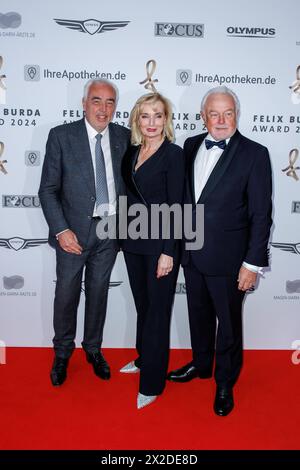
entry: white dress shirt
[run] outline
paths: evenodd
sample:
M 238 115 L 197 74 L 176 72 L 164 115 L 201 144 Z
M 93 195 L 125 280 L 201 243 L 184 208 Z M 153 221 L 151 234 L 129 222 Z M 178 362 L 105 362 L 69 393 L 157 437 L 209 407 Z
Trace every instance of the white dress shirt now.
M 108 189 L 109 203 L 109 211 L 108 215 L 114 215 L 116 212 L 116 193 L 112 162 L 111 150 L 110 148 L 109 133 L 108 126 L 100 133 L 102 134 L 101 145 L 104 156 Z M 96 136 L 98 133 L 89 123 L 85 118 L 85 123 L 87 130 L 89 141 L 92 159 L 94 171 L 95 178 L 96 180 L 96 160 L 95 154 Z M 93 216 L 97 216 L 96 208 L 96 204 L 95 204 Z
M 204 139 L 199 149 L 194 162 L 194 183 L 195 201 L 198 201 L 203 190 L 215 166 L 219 160 L 224 150 L 218 147 L 219 146 L 214 146 L 207 150 L 205 143 L 205 139 Z M 243 262 L 243 266 L 249 270 L 253 272 L 262 274 L 263 268 L 255 266 L 245 262 Z M 210 140 L 215 140 L 209 133 L 206 138 Z M 228 145 L 230 138 L 226 139 L 226 145 Z
M 194 179 L 195 197 L 195 201 L 198 201 L 203 189 L 207 182 L 207 181 L 224 150 L 216 146 L 214 146 L 207 150 L 205 143 L 205 139 L 204 139 L 198 151 L 194 164 Z M 206 139 L 215 140 L 209 133 Z M 226 139 L 226 143 L 227 145 L 230 139 Z

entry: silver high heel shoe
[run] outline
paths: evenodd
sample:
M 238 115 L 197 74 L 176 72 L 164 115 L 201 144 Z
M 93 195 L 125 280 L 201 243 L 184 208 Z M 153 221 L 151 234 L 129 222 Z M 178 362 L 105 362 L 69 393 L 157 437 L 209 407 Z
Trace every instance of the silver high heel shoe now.
M 130 362 L 120 369 L 120 372 L 123 373 L 137 373 L 141 370 L 135 365 L 134 361 L 132 361 Z
M 137 400 L 137 408 L 140 409 L 146 406 L 147 406 L 155 401 L 157 397 L 156 395 L 152 396 L 147 396 L 140 393 L 138 393 Z

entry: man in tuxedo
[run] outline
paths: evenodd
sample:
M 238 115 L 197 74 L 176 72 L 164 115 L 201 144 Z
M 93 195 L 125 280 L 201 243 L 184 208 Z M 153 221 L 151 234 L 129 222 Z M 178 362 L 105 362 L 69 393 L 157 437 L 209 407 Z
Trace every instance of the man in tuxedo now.
M 57 278 L 54 303 L 54 327 L 55 335 L 53 339 L 55 357 L 50 376 L 53 386 L 61 385 L 66 378 L 69 359 L 75 346 L 77 312 L 80 296 L 83 272 L 85 267 L 85 310 L 83 347 L 88 362 L 92 364 L 95 374 L 102 379 L 110 379 L 110 369 L 100 350 L 102 341 L 110 276 L 118 250 L 117 241 L 108 239 L 102 240 L 96 236 L 96 227 L 100 219 L 96 208 L 104 204 L 109 206 L 108 216 L 116 214 L 118 197 L 124 190 L 121 175 L 121 160 L 129 144 L 130 134 L 129 130 L 121 126 L 111 123 L 117 105 L 117 89 L 113 84 L 105 80 L 90 80 L 85 86 L 82 100 L 85 118 L 75 122 L 58 126 L 50 130 L 48 139 L 39 192 L 42 208 L 49 227 L 49 242 L 56 250 L 56 263 Z
M 208 378 L 212 376 L 213 364 L 215 359 L 214 377 L 217 385 L 214 403 L 214 410 L 217 415 L 227 416 L 233 408 L 233 387 L 237 380 L 242 366 L 242 303 L 246 291 L 254 286 L 261 268 L 268 265 L 267 246 L 272 222 L 271 215 L 272 208 L 271 197 L 271 167 L 267 148 L 241 135 L 237 128 L 240 107 L 238 97 L 228 87 L 217 87 L 208 91 L 202 100 L 201 113 L 208 132 L 187 139 L 184 146 L 187 168 L 185 199 L 185 204 L 193 204 L 194 219 L 196 204 L 204 204 L 204 244 L 201 250 L 187 250 L 184 243 L 182 261 L 185 275 L 193 360 L 188 364 L 168 374 L 169 381 L 186 382 L 196 378 Z

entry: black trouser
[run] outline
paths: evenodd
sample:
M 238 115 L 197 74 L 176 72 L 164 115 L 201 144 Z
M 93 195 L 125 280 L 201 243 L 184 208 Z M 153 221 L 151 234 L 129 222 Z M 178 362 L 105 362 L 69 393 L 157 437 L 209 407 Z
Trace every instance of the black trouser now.
M 156 277 L 157 264 L 159 256 L 135 254 L 124 252 L 124 255 L 131 287 L 137 312 L 137 323 L 136 346 L 139 357 L 135 363 L 141 369 L 140 374 L 140 382 L 139 391 L 145 395 L 158 395 L 162 393 L 164 389 L 169 357 L 170 327 L 171 314 L 178 272 L 178 261 L 176 256 L 173 269 L 169 274 L 158 279 Z
M 218 385 L 232 387 L 238 378 L 242 365 L 243 346 L 242 337 L 242 303 L 245 292 L 238 290 L 237 276 L 208 276 L 201 273 L 191 262 L 184 268 L 188 305 L 191 340 L 193 355 L 193 364 L 201 371 L 207 371 L 212 370 L 215 355 L 215 380 Z M 216 319 L 218 320 L 217 335 L 216 334 Z
M 76 335 L 77 313 L 81 290 L 84 289 L 86 298 L 85 305 L 84 334 L 82 345 L 86 352 L 97 352 L 102 345 L 103 330 L 106 314 L 108 290 L 110 277 L 117 253 L 118 248 L 116 240 L 99 240 L 96 234 L 97 219 L 92 222 L 87 246 L 80 255 L 67 253 L 59 247 L 56 249 L 57 267 L 56 265 L 57 279 L 54 303 L 54 328 L 55 334 L 53 341 L 56 355 L 65 358 L 70 357 L 75 346 L 74 340 Z M 85 282 L 82 286 L 83 268 L 85 267 Z

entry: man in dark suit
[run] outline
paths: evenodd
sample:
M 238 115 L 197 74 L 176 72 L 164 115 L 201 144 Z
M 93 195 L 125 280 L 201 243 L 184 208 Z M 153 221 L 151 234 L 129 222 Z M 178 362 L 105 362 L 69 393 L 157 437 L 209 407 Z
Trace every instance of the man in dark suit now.
M 188 251 L 184 244 L 182 262 L 185 274 L 193 359 L 192 362 L 168 374 L 169 381 L 186 382 L 195 378 L 208 378 L 212 376 L 213 364 L 215 358 L 215 368 L 214 375 L 217 386 L 214 404 L 214 410 L 217 415 L 226 416 L 234 408 L 233 387 L 239 375 L 242 364 L 242 303 L 246 291 L 255 285 L 258 273 L 263 267 L 268 265 L 267 247 L 272 220 L 271 215 L 271 172 L 269 156 L 267 148 L 242 136 L 237 129 L 240 105 L 237 97 L 228 87 L 218 87 L 208 91 L 202 100 L 201 111 L 208 133 L 203 134 L 187 139 L 184 146 L 187 168 L 187 177 L 184 204 L 192 204 L 195 215 L 196 204 L 204 204 L 204 244 L 202 249 Z
M 109 209 L 108 215 L 116 215 L 118 195 L 123 193 L 123 185 L 121 175 L 121 161 L 129 143 L 130 131 L 111 122 L 116 108 L 117 98 L 117 89 L 113 84 L 105 80 L 90 80 L 84 87 L 83 107 L 86 118 L 75 122 L 55 127 L 49 133 L 39 192 L 42 208 L 49 227 L 49 243 L 56 249 L 57 271 L 57 278 L 54 303 L 54 342 L 55 357 L 50 376 L 53 385 L 61 385 L 66 379 L 68 362 L 75 346 L 77 315 L 83 272 L 85 267 L 85 313 L 83 346 L 88 361 L 92 364 L 95 374 L 102 379 L 110 379 L 110 369 L 100 350 L 102 341 L 110 276 L 118 250 L 117 240 L 100 240 L 96 234 L 96 228 L 100 218 L 97 212 L 97 206 L 105 204 Z

